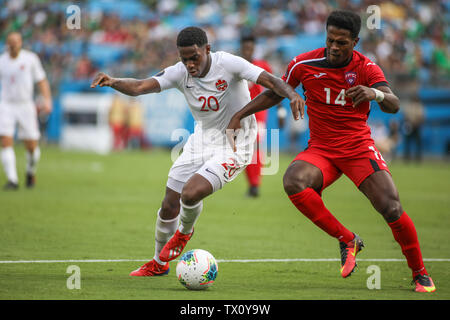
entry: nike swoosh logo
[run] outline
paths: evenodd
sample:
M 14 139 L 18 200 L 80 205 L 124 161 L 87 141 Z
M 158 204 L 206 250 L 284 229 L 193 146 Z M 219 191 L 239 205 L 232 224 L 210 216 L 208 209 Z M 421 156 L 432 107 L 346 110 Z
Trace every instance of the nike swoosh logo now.
M 368 62 L 366 66 L 373 65 L 377 65 L 375 63 L 371 62 L 369 62 L 369 64 Z
M 317 74 L 315 74 L 313 75 L 317 78 L 323 77 L 321 76 L 326 75 L 326 73 L 321 73 Z
M 192 86 L 187 86 L 186 84 L 186 88 L 190 89 L 194 87 Z

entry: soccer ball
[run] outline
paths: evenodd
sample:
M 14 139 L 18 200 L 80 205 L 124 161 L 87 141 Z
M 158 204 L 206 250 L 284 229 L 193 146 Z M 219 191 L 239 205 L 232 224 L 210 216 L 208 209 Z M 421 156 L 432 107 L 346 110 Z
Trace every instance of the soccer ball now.
M 195 290 L 201 290 L 210 287 L 214 282 L 217 276 L 218 270 L 218 264 L 212 254 L 205 250 L 199 249 L 195 249 L 187 252 L 182 255 L 180 260 L 177 265 L 176 272 L 177 277 L 180 283 L 188 289 Z

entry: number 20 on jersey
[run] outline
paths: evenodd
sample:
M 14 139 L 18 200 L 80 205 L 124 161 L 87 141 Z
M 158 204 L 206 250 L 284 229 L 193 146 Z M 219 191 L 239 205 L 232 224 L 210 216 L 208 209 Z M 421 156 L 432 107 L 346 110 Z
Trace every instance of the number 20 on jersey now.
M 212 96 L 209 96 L 207 99 L 205 96 L 201 96 L 197 99 L 203 103 L 202 108 L 199 110 L 205 112 L 213 111 L 217 112 L 219 109 L 220 108 L 219 103 L 216 97 Z

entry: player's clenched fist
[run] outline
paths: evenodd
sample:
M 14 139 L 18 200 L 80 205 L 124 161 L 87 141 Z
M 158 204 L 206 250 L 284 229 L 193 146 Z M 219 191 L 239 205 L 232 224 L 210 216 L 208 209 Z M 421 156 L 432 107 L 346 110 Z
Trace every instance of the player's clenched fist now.
M 358 85 L 354 87 L 349 88 L 351 89 L 346 90 L 346 96 L 352 98 L 354 107 L 358 106 L 361 102 L 374 100 L 375 98 L 375 92 L 370 88 L 365 86 L 359 85 Z
M 102 72 L 101 72 L 97 74 L 91 84 L 91 88 L 95 88 L 97 85 L 101 87 L 107 86 L 111 86 L 113 83 L 113 78 Z

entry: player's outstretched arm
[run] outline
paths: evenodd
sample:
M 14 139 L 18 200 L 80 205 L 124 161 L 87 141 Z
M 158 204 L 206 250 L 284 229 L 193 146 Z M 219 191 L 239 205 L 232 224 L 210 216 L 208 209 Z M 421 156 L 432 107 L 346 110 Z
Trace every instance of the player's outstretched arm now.
M 158 81 L 153 78 L 143 79 L 142 80 L 129 78 L 113 78 L 102 72 L 99 72 L 94 78 L 91 84 L 91 88 L 95 88 L 97 85 L 101 87 L 108 86 L 127 95 L 133 96 L 137 96 L 143 94 L 154 93 L 162 91 Z
M 285 96 L 290 99 L 290 104 L 293 116 L 297 120 L 304 117 L 304 110 L 305 102 L 299 94 L 288 84 L 281 79 L 274 76 L 267 72 L 263 71 L 256 82 L 262 85 L 269 89 L 257 96 L 233 116 L 232 122 L 237 125 L 240 120 L 250 115 L 260 111 L 265 110 L 273 106 L 279 104 Z M 230 125 L 229 129 L 233 129 Z
M 382 111 L 388 113 L 398 113 L 400 106 L 399 98 L 393 93 L 389 87 L 385 86 L 381 86 L 375 89 L 360 85 L 347 89 L 346 96 L 352 97 L 354 107 L 357 107 L 359 103 L 365 101 L 369 101 L 374 100 L 378 102 Z
M 290 105 L 294 119 L 297 120 L 300 118 L 304 119 L 304 110 L 305 102 L 297 92 L 288 84 L 281 79 L 276 77 L 269 73 L 264 71 L 260 75 L 257 80 L 257 84 L 259 84 L 274 92 L 277 96 L 284 98 L 288 98 L 290 101 Z

